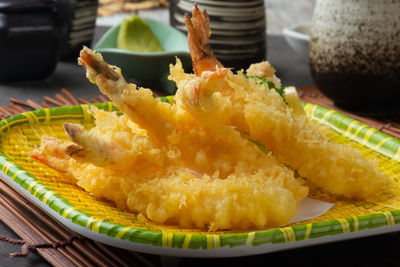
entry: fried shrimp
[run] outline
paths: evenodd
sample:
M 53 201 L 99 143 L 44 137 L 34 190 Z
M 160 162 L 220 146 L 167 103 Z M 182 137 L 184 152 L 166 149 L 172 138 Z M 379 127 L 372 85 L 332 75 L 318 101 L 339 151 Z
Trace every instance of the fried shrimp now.
M 311 124 L 305 115 L 297 116 L 293 107 L 301 104 L 292 103 L 292 107 L 286 103 L 281 95 L 269 88 L 268 84 L 260 84 L 263 79 L 253 78 L 247 78 L 241 73 L 235 75 L 229 71 L 224 78 L 227 85 L 223 92 L 216 90 L 212 91 L 216 82 L 221 84 L 220 77 L 214 78 L 218 81 L 214 81 L 203 75 L 195 80 L 197 84 L 193 85 L 193 79 L 190 74 L 183 80 L 179 78 L 172 77 L 177 83 L 181 90 L 177 91 L 177 97 L 185 104 L 185 109 L 200 121 L 206 123 L 211 122 L 210 117 L 221 119 L 217 122 L 236 127 L 243 132 L 248 133 L 250 138 L 263 144 L 267 149 L 271 149 L 279 160 L 297 170 L 301 176 L 331 193 L 342 195 L 351 198 L 365 198 L 381 189 L 388 182 L 387 177 L 376 169 L 376 161 L 364 159 L 358 150 L 348 145 L 342 145 L 334 143 L 320 133 L 316 127 Z M 192 87 L 196 87 L 198 101 L 193 101 Z M 223 116 L 217 115 L 220 110 L 225 110 Z M 173 68 L 179 67 L 179 63 Z
M 210 117 L 221 118 L 220 123 L 233 126 L 248 134 L 250 138 L 263 144 L 267 149 L 271 149 L 280 161 L 297 170 L 300 175 L 312 183 L 332 193 L 351 198 L 365 198 L 374 193 L 381 190 L 388 182 L 387 177 L 376 169 L 377 162 L 363 158 L 359 151 L 349 145 L 336 144 L 321 134 L 315 126 L 311 124 L 307 117 L 296 111 L 300 105 L 296 98 L 293 102 L 285 102 L 285 95 L 281 96 L 266 83 L 262 85 L 263 79 L 259 78 L 246 78 L 241 72 L 236 75 L 229 71 L 223 79 L 228 86 L 221 91 L 213 89 L 222 87 L 213 87 L 214 82 L 221 84 L 220 77 L 210 79 L 209 76 L 202 75 L 196 79 L 196 89 L 198 101 L 193 101 L 193 95 L 189 93 L 193 90 L 193 79 L 190 73 L 183 79 L 179 77 L 172 77 L 177 83 L 180 88 L 177 95 L 185 106 L 186 110 L 200 121 L 206 123 Z M 180 71 L 174 69 L 179 67 L 179 62 L 172 70 L 173 74 Z M 223 116 L 216 115 L 222 109 L 226 111 Z
M 121 174 L 118 170 L 96 166 L 71 159 L 65 168 L 71 170 L 73 176 L 77 180 L 77 184 L 95 196 L 111 200 L 120 208 L 143 215 L 150 220 L 161 223 L 175 224 L 183 228 L 207 228 L 212 231 L 220 229 L 244 229 L 253 228 L 260 229 L 268 227 L 286 224 L 296 211 L 298 203 L 293 193 L 286 189 L 281 179 L 266 178 L 262 172 L 248 173 L 242 173 L 238 175 L 230 175 L 226 179 L 205 175 L 201 176 L 181 166 L 172 165 L 154 172 L 147 171 L 148 165 L 142 163 L 138 171 Z M 42 143 L 42 153 L 50 153 L 53 151 L 43 151 L 49 147 L 45 138 Z M 64 147 L 71 143 L 58 143 Z M 63 175 L 66 170 L 57 169 Z M 308 193 L 303 191 L 303 195 Z
M 241 137 L 240 133 L 236 131 L 231 127 L 217 124 L 212 127 L 204 127 L 187 112 L 184 110 L 178 97 L 174 106 L 158 101 L 156 101 L 152 98 L 140 98 L 143 94 L 147 96 L 151 94 L 151 90 L 140 88 L 138 90 L 131 84 L 126 83 L 122 76 L 118 80 L 108 79 L 101 73 L 94 73 L 96 69 L 89 66 L 94 65 L 103 65 L 105 63 L 99 55 L 85 47 L 84 49 L 80 61 L 87 67 L 88 77 L 97 77 L 93 79 L 102 91 L 106 93 L 122 111 L 126 110 L 129 117 L 133 122 L 137 124 L 148 133 L 154 131 L 154 126 L 147 128 L 148 123 L 142 123 L 144 118 L 137 118 L 147 110 L 155 119 L 153 124 L 162 124 L 158 119 L 157 114 L 153 114 L 158 107 L 151 108 L 151 106 L 163 105 L 164 110 L 168 110 L 169 118 L 164 116 L 161 121 L 168 122 L 168 126 L 163 129 L 161 133 L 148 134 L 150 138 L 157 135 L 162 136 L 157 140 L 162 140 L 164 143 L 158 143 L 159 147 L 168 146 L 180 157 L 176 160 L 185 167 L 201 173 L 205 173 L 211 175 L 218 171 L 220 177 L 224 178 L 233 173 L 238 168 L 238 164 L 249 161 L 248 162 L 252 172 L 258 169 L 258 164 L 249 164 L 252 162 L 260 162 L 259 165 L 270 167 L 282 165 L 271 155 L 264 155 L 260 157 L 258 147 L 246 139 Z M 98 145 L 97 153 L 99 153 L 103 145 L 101 140 L 86 142 Z M 94 59 L 90 62 L 83 60 L 89 54 Z M 117 73 L 121 73 L 118 69 L 114 68 Z M 85 134 L 81 133 L 82 139 Z M 76 138 L 71 140 L 77 142 Z
M 170 104 L 161 102 L 159 99 L 154 99 L 151 90 L 140 88 L 137 91 L 137 85 L 127 83 L 123 77 L 119 68 L 110 66 L 105 62 L 100 54 L 94 52 L 85 47 L 81 52 L 78 61 L 86 70 L 87 76 L 90 81 L 98 86 L 101 92 L 109 97 L 111 100 L 120 110 L 126 114 L 141 127 L 147 130 L 149 135 L 151 135 L 160 142 L 165 141 L 165 134 L 171 132 L 174 128 L 174 118 Z
M 41 144 L 40 148 L 33 151 L 29 153 L 29 156 L 34 159 L 55 170 L 59 172 L 63 175 L 70 178 L 74 177 L 71 170 L 70 165 L 71 160 L 65 152 L 68 146 L 68 144 L 62 142 L 56 138 L 47 136 L 43 136 L 41 140 Z
M 300 202 L 309 192 L 303 180 L 294 176 L 294 171 L 279 163 L 272 153 L 261 151 L 258 146 L 232 127 L 220 124 L 211 127 L 204 125 L 183 108 L 181 101 L 177 98 L 174 105 L 167 104 L 152 98 L 150 90 L 141 88 L 137 89 L 135 85 L 127 83 L 122 76 L 120 70 L 105 63 L 100 55 L 85 47 L 81 52 L 80 62 L 86 69 L 89 80 L 95 83 L 125 114 L 121 116 L 112 113 L 94 109 L 92 113 L 96 120 L 96 126 L 88 131 L 77 125 L 65 123 L 66 134 L 73 143 L 58 143 L 64 150 L 63 158 L 70 158 L 64 170 L 57 169 L 62 175 L 67 169 L 77 181 L 78 185 L 98 197 L 106 198 L 115 202 L 118 207 L 139 213 L 156 222 L 177 224 L 182 227 L 207 227 L 211 230 L 226 229 L 264 228 L 276 225 L 286 224 L 295 213 Z M 46 150 L 47 145 L 45 138 L 39 151 L 52 157 L 52 150 Z M 161 118 L 156 117 L 165 110 Z
M 182 102 L 184 109 L 191 113 L 196 119 L 204 124 L 219 123 L 235 127 L 242 132 L 248 134 L 250 138 L 263 144 L 266 149 L 271 149 L 280 161 L 297 170 L 299 174 L 310 182 L 322 188 L 331 193 L 351 198 L 365 198 L 374 193 L 381 190 L 388 182 L 387 177 L 376 169 L 377 162 L 363 158 L 359 151 L 349 145 L 336 144 L 320 133 L 316 127 L 312 125 L 302 110 L 298 98 L 293 89 L 285 90 L 279 87 L 281 82 L 275 75 L 275 70 L 266 62 L 254 64 L 244 73 L 233 74 L 230 70 L 223 72 L 218 69 L 211 68 L 202 72 L 195 77 L 191 74 L 184 74 L 179 60 L 175 66 L 171 66 L 171 80 L 175 81 L 178 87 L 177 98 Z M 198 50 L 191 50 L 192 54 L 197 54 Z M 200 27 L 206 27 L 208 23 L 203 23 Z M 206 32 L 207 28 L 197 31 Z
M 79 125 L 75 124 L 65 123 L 64 126 L 67 136 L 75 144 L 71 144 L 65 149 L 65 153 L 79 162 L 89 162 L 100 167 L 105 167 L 118 170 L 121 172 L 126 172 L 137 171 L 138 165 L 143 162 L 147 162 L 148 168 L 157 169 L 164 167 L 168 159 L 167 155 L 169 151 L 164 147 L 160 148 L 147 136 L 145 131 L 139 128 L 136 124 L 132 123 L 126 115 L 119 116 L 114 112 L 110 113 L 101 110 L 93 109 L 92 112 L 96 120 L 97 127 L 92 128 L 90 131 L 84 131 Z
M 294 214 L 301 199 L 307 195 L 308 191 L 301 180 L 293 177 L 293 172 L 277 162 L 271 154 L 267 155 L 257 150 L 256 146 L 244 139 L 241 148 L 252 155 L 246 160 L 240 159 L 231 173 L 224 177 L 217 171 L 210 175 L 191 170 L 179 163 L 179 154 L 158 148 L 156 143 L 152 142 L 145 132 L 128 119 L 126 115 L 118 116 L 114 113 L 98 110 L 92 110 L 97 125 L 88 132 L 75 125 L 67 124 L 65 128 L 74 144 L 68 142 L 64 143 L 53 138 L 43 137 L 41 146 L 34 155 L 45 155 L 50 158 L 67 159 L 64 165 L 45 164 L 63 174 L 70 173 L 81 187 L 96 196 L 114 201 L 118 207 L 142 214 L 156 222 L 177 224 L 181 227 L 193 227 L 202 228 L 207 227 L 211 230 L 228 229 L 264 228 L 270 226 L 286 224 Z M 76 145 L 85 156 L 67 155 L 68 149 L 72 145 Z M 99 152 L 103 153 L 107 159 L 99 161 Z M 109 149 L 108 144 L 126 149 Z M 100 144 L 101 148 L 92 148 Z M 109 155 L 116 157 L 111 159 Z M 252 164 L 252 168 L 246 167 Z M 97 138 L 102 138 L 100 142 Z

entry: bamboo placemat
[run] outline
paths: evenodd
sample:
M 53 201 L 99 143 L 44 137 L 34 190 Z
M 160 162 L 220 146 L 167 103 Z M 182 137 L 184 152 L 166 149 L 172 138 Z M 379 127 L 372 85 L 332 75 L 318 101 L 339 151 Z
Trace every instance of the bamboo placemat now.
M 148 9 L 160 7 L 168 7 L 169 5 L 168 0 L 99 0 L 98 16 L 108 16 L 112 15 L 116 13 L 125 12 L 131 12 Z

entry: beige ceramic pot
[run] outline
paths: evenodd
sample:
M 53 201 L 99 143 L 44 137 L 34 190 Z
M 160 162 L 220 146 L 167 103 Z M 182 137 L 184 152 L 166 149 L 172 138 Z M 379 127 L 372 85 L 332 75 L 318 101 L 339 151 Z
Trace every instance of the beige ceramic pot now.
M 400 107 L 400 0 L 318 0 L 314 11 L 310 45 L 310 66 L 312 75 L 318 88 L 335 102 L 335 104 L 354 111 L 364 113 L 384 113 Z

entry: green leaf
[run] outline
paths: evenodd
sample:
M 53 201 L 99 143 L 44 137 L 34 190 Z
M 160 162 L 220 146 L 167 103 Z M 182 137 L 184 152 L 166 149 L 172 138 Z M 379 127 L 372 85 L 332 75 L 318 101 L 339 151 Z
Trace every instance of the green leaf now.
M 165 51 L 159 41 L 145 21 L 134 15 L 127 19 L 124 19 L 120 26 L 120 28 L 117 40 L 117 48 L 139 52 L 152 52 Z
M 267 154 L 267 149 L 266 151 L 265 145 L 255 140 L 248 138 L 248 140 L 252 143 L 253 143 L 265 154 Z
M 267 84 L 270 90 L 272 89 L 276 91 L 282 98 L 285 103 L 288 104 L 285 98 L 285 90 L 283 87 L 279 88 L 276 88 L 273 82 L 267 80 L 266 78 L 253 75 L 248 75 L 244 73 L 243 73 L 246 78 L 249 79 L 256 79 L 260 80 L 259 84 L 261 85 L 263 84 Z

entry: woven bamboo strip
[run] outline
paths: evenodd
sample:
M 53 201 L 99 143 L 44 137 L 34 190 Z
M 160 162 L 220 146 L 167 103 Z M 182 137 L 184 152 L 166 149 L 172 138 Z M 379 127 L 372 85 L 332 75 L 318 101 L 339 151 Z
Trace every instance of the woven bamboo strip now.
M 4 107 L 0 107 L 0 111 L 5 117 L 12 116 L 12 113 L 11 113 L 6 109 Z
M 48 243 L 54 243 L 62 241 L 46 230 L 40 225 L 29 217 L 4 196 L 0 196 L 0 200 L 1 204 L 7 208 L 19 219 L 26 225 L 30 225 L 31 227 L 35 229 L 36 233 Z M 74 264 L 78 266 L 94 266 L 84 258 L 76 253 L 76 251 L 72 251 L 72 254 L 70 248 L 59 247 L 55 249 Z
M 47 102 L 57 106 L 63 106 L 63 103 L 59 101 L 54 99 L 47 96 L 44 96 L 44 100 Z
M 117 267 L 118 265 L 114 262 L 108 258 L 102 253 L 97 249 L 96 249 L 92 243 L 92 242 L 87 239 L 86 238 L 83 242 L 85 246 L 86 247 L 91 250 L 94 255 L 100 259 L 107 265 L 104 266 L 110 266 Z
M 8 196 L 18 203 L 20 205 L 30 211 L 33 215 L 66 240 L 67 240 L 75 235 L 66 230 L 60 225 L 54 221 L 40 210 L 25 199 L 17 192 L 3 182 L 0 182 L 0 189 L 4 192 L 6 192 Z M 86 247 L 81 241 L 77 240 L 73 240 L 72 245 L 77 248 L 87 257 L 98 266 L 107 266 L 105 262 L 100 260 L 95 253 Z M 81 260 L 85 262 L 87 266 L 88 265 L 93 265 L 87 261 L 84 257 L 80 256 Z
M 36 102 L 30 99 L 29 98 L 26 102 L 26 104 L 32 108 L 33 109 L 43 109 L 43 106 L 42 106 Z
M 15 115 L 21 113 L 19 111 L 11 106 L 7 106 L 4 108 L 8 108 L 6 109 Z
M 20 100 L 10 97 L 9 100 L 10 102 L 16 104 L 28 107 L 31 107 L 28 105 L 24 102 Z
M 36 243 L 43 243 L 46 241 L 40 236 L 34 229 L 28 225 L 24 225 L 24 223 L 19 219 L 8 209 L 4 203 L 2 195 L 0 195 L 0 212 L 1 220 L 5 223 L 17 234 L 22 238 L 28 242 L 33 244 Z M 43 257 L 50 263 L 54 266 L 74 266 L 74 264 L 55 249 L 51 248 L 38 248 L 37 250 L 39 254 Z
M 20 106 L 16 104 L 11 103 L 10 106 L 12 108 L 15 110 L 16 110 L 20 113 L 28 111 L 27 110 Z
M 3 181 L 0 181 L 0 190 L 3 192 L 14 201 L 19 205 L 29 211 L 33 215 L 37 218 L 43 223 L 50 228 L 64 239 L 67 240 L 73 236 L 73 235 L 64 230 L 60 225 L 56 223 L 39 209 L 35 206 L 34 206 L 27 200 Z M 80 257 L 83 262 L 90 265 L 92 264 L 83 257 L 78 255 L 74 251 L 75 257 Z M 82 243 L 77 240 L 72 240 L 72 244 L 76 246 L 76 243 Z M 87 253 L 82 253 L 86 256 Z M 68 249 L 71 250 L 71 248 Z M 90 261 L 91 260 L 89 256 Z
M 115 250 L 110 249 L 109 247 L 95 242 L 98 248 L 95 247 L 89 243 L 90 241 L 75 240 L 72 241 L 72 246 L 80 252 L 97 266 L 130 266 L 129 263 L 132 260 L 127 256 L 125 251 L 118 257 L 115 256 Z M 0 180 L 0 190 L 4 192 L 9 197 L 19 205 L 26 209 L 43 223 L 66 240 L 77 235 L 68 229 L 67 229 L 44 213 L 37 207 L 33 205 L 22 195 L 5 182 Z M 140 266 L 155 266 L 157 265 L 148 264 L 149 261 L 143 260 L 143 257 L 138 257 L 139 259 Z
M 80 104 L 89 104 L 90 102 L 84 99 L 80 98 L 78 98 L 79 105 Z
M 72 102 L 70 101 L 60 94 L 55 94 L 55 98 L 65 105 L 72 105 Z
M 61 91 L 63 94 L 67 96 L 74 106 L 75 105 L 79 105 L 79 103 L 75 97 L 70 93 L 70 91 L 65 88 L 62 88 Z
M 42 105 L 44 108 L 51 108 L 51 105 L 47 104 L 49 103 L 43 102 Z
M 130 261 L 128 266 L 134 266 L 136 265 L 132 262 L 136 262 L 138 266 L 156 267 L 161 265 L 160 264 L 158 257 L 154 257 L 153 255 L 146 255 L 131 251 L 127 251 L 127 252 L 130 256 Z M 109 248 L 109 247 L 105 245 L 95 241 L 94 243 L 102 250 L 108 255 L 114 259 L 120 264 L 122 264 L 119 266 L 126 266 L 126 263 L 121 262 L 120 258 L 117 257 L 120 253 L 122 251 L 115 248 Z
M 118 266 L 121 266 L 126 267 L 130 266 L 127 262 L 123 261 L 121 255 L 116 255 L 116 253 L 115 249 L 110 248 L 98 242 L 94 241 L 92 242 L 97 246 L 96 251 L 98 251 L 107 258 L 109 259 Z
M 98 96 L 98 98 L 101 102 L 105 102 L 109 101 L 107 97 L 102 95 Z

